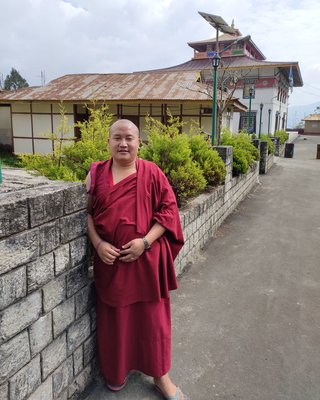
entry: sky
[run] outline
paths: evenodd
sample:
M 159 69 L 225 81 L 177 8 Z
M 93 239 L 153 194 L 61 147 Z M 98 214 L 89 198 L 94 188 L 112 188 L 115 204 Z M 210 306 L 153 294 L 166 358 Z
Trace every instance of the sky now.
M 221 16 L 229 25 L 234 18 L 235 27 L 239 29 L 243 36 L 249 35 L 269 61 L 298 61 L 304 85 L 302 88 L 294 88 L 289 100 L 289 107 L 320 102 L 320 0 L 154 0 L 0 0 L 0 79 L 4 80 L 12 67 L 18 70 L 30 85 L 41 85 L 66 74 L 77 73 L 107 73 L 140 71 L 173 66 L 189 60 L 193 57 L 193 49 L 186 43 L 215 37 L 215 29 L 197 13 L 200 11 Z

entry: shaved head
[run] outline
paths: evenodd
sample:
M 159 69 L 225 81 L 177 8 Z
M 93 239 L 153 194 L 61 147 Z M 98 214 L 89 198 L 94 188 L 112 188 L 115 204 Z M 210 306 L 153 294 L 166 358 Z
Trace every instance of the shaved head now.
M 140 136 L 138 127 L 131 121 L 127 119 L 119 119 L 110 126 L 110 136 L 112 135 L 120 129 L 121 129 L 125 127 L 129 129 L 130 129 L 131 132 L 135 134 L 139 137 Z

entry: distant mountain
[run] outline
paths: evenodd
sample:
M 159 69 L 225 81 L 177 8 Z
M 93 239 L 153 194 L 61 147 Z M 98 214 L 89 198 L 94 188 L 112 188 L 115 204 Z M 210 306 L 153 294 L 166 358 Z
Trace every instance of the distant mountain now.
M 318 103 L 307 104 L 309 105 L 295 106 L 289 106 L 288 111 L 287 127 L 289 128 L 293 128 L 297 126 L 303 118 L 304 118 L 313 113 L 315 113 L 316 108 L 320 106 L 320 102 L 316 102 Z

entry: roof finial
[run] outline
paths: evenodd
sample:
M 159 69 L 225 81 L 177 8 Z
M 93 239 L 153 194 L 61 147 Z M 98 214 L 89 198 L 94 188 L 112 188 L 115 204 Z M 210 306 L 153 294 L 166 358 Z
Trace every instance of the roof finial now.
M 232 19 L 231 27 L 234 29 L 235 28 L 234 19 Z

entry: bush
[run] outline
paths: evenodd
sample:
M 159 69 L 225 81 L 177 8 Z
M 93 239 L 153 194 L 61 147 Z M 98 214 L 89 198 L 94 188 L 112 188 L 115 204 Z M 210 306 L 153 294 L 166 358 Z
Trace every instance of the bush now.
M 223 183 L 225 178 L 226 172 L 225 164 L 223 162 L 217 151 L 213 149 L 208 142 L 203 134 L 195 134 L 190 136 L 189 142 L 191 150 L 193 160 L 197 162 L 201 169 L 208 185 L 214 186 Z
M 275 152 L 275 147 L 274 143 L 269 135 L 261 134 L 260 137 L 261 141 L 267 141 L 268 145 L 268 154 L 274 154 Z
M 279 144 L 281 145 L 285 144 L 285 143 L 289 138 L 289 134 L 284 130 L 278 130 L 280 131 L 276 131 L 274 136 L 279 139 Z
M 73 127 L 68 126 L 63 103 L 60 108 L 61 121 L 58 130 L 58 135 L 54 134 L 49 134 L 54 143 L 54 149 L 53 154 L 46 155 L 38 154 L 33 155 L 27 154 L 21 154 L 22 165 L 28 170 L 32 170 L 53 180 L 80 181 L 84 181 L 92 162 L 108 159 L 110 155 L 108 147 L 109 130 L 113 115 L 108 113 L 108 108 L 105 104 L 100 107 L 87 107 L 90 115 L 88 121 L 80 122 L 74 125 L 80 128 L 81 136 L 81 140 L 74 141 L 70 144 L 65 144 L 65 139 L 70 131 Z
M 248 171 L 250 167 L 255 161 L 259 159 L 260 155 L 258 149 L 252 144 L 250 136 L 247 132 L 240 132 L 237 134 L 232 133 L 227 129 L 223 127 L 221 138 L 221 145 L 226 145 L 233 146 L 233 174 L 237 175 L 240 173 L 244 174 Z
M 142 144 L 139 155 L 143 158 L 152 161 L 160 167 L 167 177 L 175 193 L 177 200 L 179 206 L 183 205 L 189 197 L 199 194 L 206 186 L 206 181 L 199 165 L 192 158 L 188 135 L 179 133 L 182 125 L 178 118 L 174 118 L 169 114 L 168 125 L 164 125 L 151 117 L 146 117 L 146 129 L 148 132 L 148 144 Z

